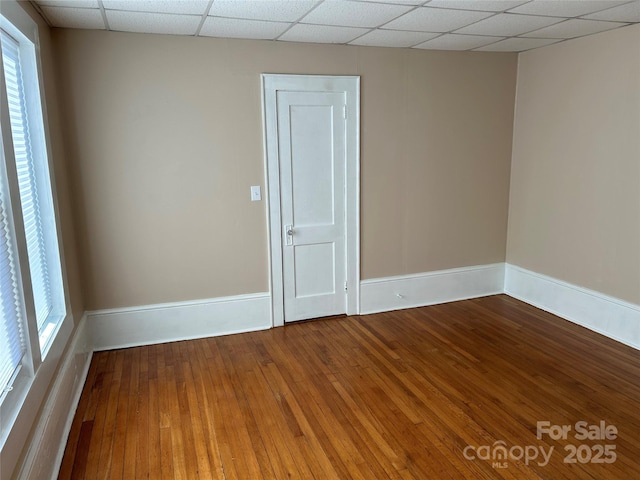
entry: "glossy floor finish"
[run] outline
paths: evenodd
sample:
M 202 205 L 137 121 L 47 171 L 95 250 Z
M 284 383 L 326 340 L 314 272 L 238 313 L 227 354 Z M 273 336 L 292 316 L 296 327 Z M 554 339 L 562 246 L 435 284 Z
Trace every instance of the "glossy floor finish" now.
M 429 479 L 466 478 L 623 479 L 640 478 L 640 352 L 503 295 L 441 305 L 358 317 L 339 317 L 294 324 L 268 331 L 95 353 L 73 424 L 59 478 L 114 479 L 225 479 Z M 542 423 L 541 439 L 537 438 L 537 421 Z M 583 429 L 592 438 L 580 439 Z

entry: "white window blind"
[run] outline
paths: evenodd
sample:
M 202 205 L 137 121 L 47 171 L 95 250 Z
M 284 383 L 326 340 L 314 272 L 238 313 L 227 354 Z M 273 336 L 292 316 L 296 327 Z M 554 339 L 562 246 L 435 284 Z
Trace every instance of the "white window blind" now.
M 47 266 L 47 262 L 36 175 L 27 115 L 26 103 L 20 61 L 19 43 L 5 32 L 1 30 L 3 60 L 11 129 L 14 148 L 15 161 L 18 178 L 22 213 L 28 254 L 28 258 L 38 330 L 40 331 L 53 307 L 49 274 Z
M 9 385 L 25 354 L 26 350 L 25 340 L 23 335 L 18 282 L 17 284 L 13 251 L 11 226 L 8 214 L 9 209 L 7 199 L 4 192 L 5 178 L 0 178 L 0 329 L 3 329 L 0 333 L 0 400 Z

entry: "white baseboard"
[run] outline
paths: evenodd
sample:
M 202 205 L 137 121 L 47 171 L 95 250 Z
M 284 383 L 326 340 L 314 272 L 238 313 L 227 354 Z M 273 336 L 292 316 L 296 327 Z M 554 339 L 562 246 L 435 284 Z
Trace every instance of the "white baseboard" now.
M 520 300 L 635 348 L 640 350 L 640 306 L 623 301 L 592 290 L 587 289 L 512 265 L 507 264 L 505 271 L 505 293 Z
M 260 330 L 271 328 L 271 311 L 270 294 L 260 293 L 195 301 L 170 303 L 127 308 L 94 311 L 86 312 L 92 336 L 93 346 L 95 351 L 161 343 Z
M 50 393 L 45 403 L 24 461 L 18 478 L 33 479 L 57 479 L 68 437 L 76 410 L 88 372 L 92 356 L 92 350 L 87 327 L 86 316 L 83 316 L 76 330 L 57 374 Z
M 394 310 L 424 306 L 503 293 L 504 279 L 504 263 L 459 268 L 416 274 L 364 280 L 361 283 L 361 314 L 375 313 Z

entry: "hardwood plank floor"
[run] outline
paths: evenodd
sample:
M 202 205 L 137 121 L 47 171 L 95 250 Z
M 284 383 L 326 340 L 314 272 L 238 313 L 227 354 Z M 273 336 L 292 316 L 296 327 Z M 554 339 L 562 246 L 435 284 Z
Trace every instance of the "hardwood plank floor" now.
M 444 479 L 448 478 L 561 479 L 640 479 L 640 352 L 506 296 L 501 295 L 447 304 L 359 317 L 338 317 L 294 324 L 267 331 L 95 353 L 73 423 L 60 472 L 59 479 L 359 479 Z M 581 420 L 594 432 L 601 421 L 618 429 L 615 438 L 579 439 Z M 554 437 L 554 427 L 538 438 L 537 421 L 553 426 L 571 426 L 565 438 Z M 502 445 L 506 448 L 506 458 L 496 457 Z

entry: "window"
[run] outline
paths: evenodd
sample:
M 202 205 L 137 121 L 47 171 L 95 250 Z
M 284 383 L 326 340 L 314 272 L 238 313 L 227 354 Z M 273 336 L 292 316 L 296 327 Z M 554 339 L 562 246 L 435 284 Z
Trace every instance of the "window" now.
M 0 166 L 0 406 L 9 395 L 23 368 L 32 376 L 46 356 L 50 346 L 65 316 L 66 310 L 54 205 L 49 167 L 34 43 L 2 17 L 0 36 L 2 56 L 2 159 Z
M 0 478 L 13 478 L 21 475 L 16 469 L 50 390 L 61 387 L 55 382 L 57 369 L 69 344 L 74 324 L 65 293 L 59 238 L 54 184 L 49 167 L 48 134 L 39 60 L 39 30 L 36 15 L 27 2 L 0 0 L 0 185 Z
M 7 188 L 4 180 L 0 186 L 0 316 L 2 333 L 0 337 L 0 386 L 3 392 L 7 386 L 11 384 L 15 373 L 21 364 L 26 351 L 26 347 L 22 329 L 21 309 L 19 307 L 18 286 L 15 269 L 15 258 L 12 239 L 10 220 L 6 195 Z

